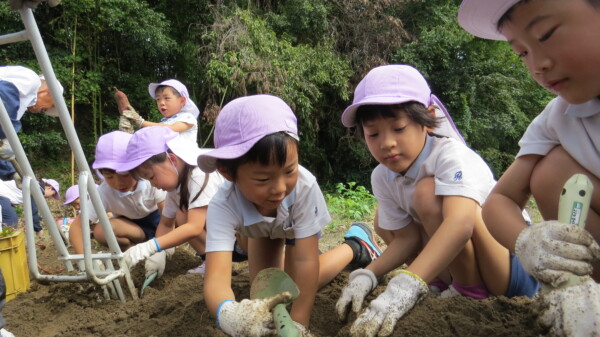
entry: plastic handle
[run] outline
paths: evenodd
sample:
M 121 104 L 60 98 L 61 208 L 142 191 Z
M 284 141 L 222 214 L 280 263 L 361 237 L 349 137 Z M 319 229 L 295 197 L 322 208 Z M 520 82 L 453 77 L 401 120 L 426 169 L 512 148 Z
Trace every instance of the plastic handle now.
M 559 199 L 558 214 L 558 221 L 564 223 L 584 228 L 588 212 L 593 190 L 593 185 L 589 178 L 583 174 L 576 174 L 567 180 L 564 186 Z M 557 287 L 553 288 L 548 285 L 544 285 L 543 291 L 548 291 L 552 289 L 564 288 L 571 286 L 576 285 L 581 283 L 581 277 L 572 274 L 569 280 Z
M 285 304 L 282 303 L 275 306 L 273 310 L 274 321 L 276 325 L 277 330 L 280 337 L 302 337 L 296 326 L 294 322 L 291 318 L 286 308 Z

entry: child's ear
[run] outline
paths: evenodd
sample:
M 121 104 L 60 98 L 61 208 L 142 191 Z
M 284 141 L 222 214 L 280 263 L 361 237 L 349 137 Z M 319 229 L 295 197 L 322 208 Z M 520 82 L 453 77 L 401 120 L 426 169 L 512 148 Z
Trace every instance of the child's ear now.
M 186 103 L 187 98 L 183 96 L 180 96 L 180 102 L 182 108 Z

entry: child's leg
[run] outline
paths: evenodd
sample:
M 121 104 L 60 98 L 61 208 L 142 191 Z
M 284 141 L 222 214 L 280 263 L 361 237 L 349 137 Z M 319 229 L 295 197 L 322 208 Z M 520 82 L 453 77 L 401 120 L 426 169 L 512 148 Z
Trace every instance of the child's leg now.
M 435 183 L 433 177 L 421 179 L 417 184 L 413 197 L 413 202 L 412 204 L 422 223 L 426 233 L 430 237 L 432 237 L 444 220 L 442 209 L 442 197 L 435 196 Z M 449 264 L 448 269 L 453 279 L 453 281 L 461 285 L 478 285 L 482 283 L 477 264 L 473 245 L 471 240 L 469 240 L 453 261 Z
M 319 278 L 318 287 L 321 288 L 330 282 L 352 261 L 354 252 L 348 244 L 343 243 L 338 246 L 324 253 L 319 256 Z
M 120 217 L 110 219 L 111 226 L 118 243 L 122 250 L 126 250 L 133 245 L 140 243 L 146 240 L 144 231 L 137 225 L 129 220 Z M 106 246 L 107 242 L 104 230 L 101 225 L 99 225 L 94 227 L 94 238 L 101 244 Z
M 571 157 L 561 146 L 557 146 L 538 162 L 532 173 L 530 184 L 532 194 L 542 215 L 545 220 L 556 220 L 558 216 L 558 200 L 564 184 L 573 174 L 579 173 L 587 175 L 594 187 L 589 211 L 586 223 L 586 228 L 599 243 L 600 241 L 600 179 L 584 168 Z M 600 281 L 600 263 L 594 263 L 594 268 L 593 277 L 596 281 Z
M 248 259 L 250 282 L 251 282 L 260 270 L 271 267 L 275 267 L 283 270 L 283 255 L 284 239 L 256 238 L 248 238 Z

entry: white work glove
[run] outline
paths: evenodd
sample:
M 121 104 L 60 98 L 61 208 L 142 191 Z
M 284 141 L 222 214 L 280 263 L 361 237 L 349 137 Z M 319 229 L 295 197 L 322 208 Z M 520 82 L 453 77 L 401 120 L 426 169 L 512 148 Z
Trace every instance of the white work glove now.
M 158 251 L 157 243 L 155 238 L 139 244 L 138 244 L 130 248 L 125 252 L 123 256 L 123 260 L 127 265 L 129 269 L 133 268 L 140 261 L 149 257 Z
M 273 317 L 271 310 L 278 304 L 288 302 L 291 298 L 291 293 L 287 292 L 283 292 L 274 296 L 262 299 L 255 299 L 253 300 L 245 299 L 239 302 L 230 300 L 221 304 L 217 312 L 217 325 L 226 333 L 230 336 L 235 337 L 241 336 L 248 337 L 270 336 L 276 333 Z
M 407 271 L 403 271 L 390 281 L 385 291 L 372 301 L 369 306 L 356 320 L 353 324 L 350 331 L 351 336 L 357 337 L 389 336 L 393 331 L 396 322 L 412 308 L 422 296 L 426 294 L 428 290 L 427 284 L 417 275 Z
M 165 268 L 167 255 L 165 251 L 161 251 L 154 254 L 149 257 L 145 261 L 145 276 L 147 277 L 152 274 L 156 272 L 157 274 L 157 279 L 163 275 Z
M 124 111 L 120 114 L 130 120 L 136 127 L 140 128 L 144 120 L 135 110 L 130 104 L 125 111 L 124 109 Z
M 538 323 L 543 327 L 549 329 L 549 336 L 567 336 L 571 337 L 576 336 L 600 336 L 600 285 L 588 278 L 586 281 L 580 284 L 560 289 L 554 290 L 547 294 L 542 296 L 539 300 L 541 311 L 538 317 Z
M 7 139 L 1 139 L 0 142 L 0 159 L 7 160 L 13 160 L 15 159 L 15 155 L 13 150 L 10 144 Z
M 118 129 L 121 131 L 129 133 L 134 133 L 134 130 L 133 126 L 128 118 L 124 116 L 120 116 L 119 121 Z
M 571 273 L 579 276 L 591 274 L 592 270 L 591 261 L 600 258 L 600 247 L 591 235 L 585 230 L 573 225 L 563 224 L 557 221 L 545 221 L 525 228 L 519 235 L 515 244 L 515 251 L 525 271 L 540 281 L 556 287 L 570 278 Z
M 24 7 L 29 8 L 36 8 L 40 3 L 44 1 L 45 0 L 9 0 L 10 7 L 14 10 L 18 10 Z M 60 2 L 60 0 L 49 0 L 47 1 L 50 7 L 54 7 L 57 6 Z
M 365 298 L 378 284 L 377 278 L 373 272 L 367 269 L 357 269 L 350 273 L 348 283 L 344 288 L 340 297 L 336 304 L 336 309 L 339 321 L 344 321 L 347 316 L 349 305 L 352 304 L 352 311 L 358 313 L 362 307 L 363 302 Z
M 314 335 L 310 332 L 308 328 L 307 328 L 302 324 L 295 321 L 294 322 L 294 323 L 301 337 L 314 337 Z

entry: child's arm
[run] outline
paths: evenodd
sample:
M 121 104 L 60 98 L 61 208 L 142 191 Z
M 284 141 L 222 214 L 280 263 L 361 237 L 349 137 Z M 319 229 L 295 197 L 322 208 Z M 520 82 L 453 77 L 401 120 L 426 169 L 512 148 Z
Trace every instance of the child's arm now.
M 231 287 L 232 261 L 232 252 L 221 251 L 219 252 L 210 252 L 206 254 L 206 270 L 204 280 L 204 288 L 203 288 L 205 300 L 210 313 L 215 318 L 219 304 L 223 301 L 229 299 L 235 300 L 235 296 Z
M 412 221 L 409 225 L 401 229 L 392 231 L 393 239 L 379 258 L 378 258 L 368 265 L 365 269 L 372 271 L 374 275 L 378 278 L 386 274 L 406 262 L 409 257 L 415 256 L 421 244 L 421 238 L 418 225 Z
M 81 223 L 81 219 L 80 215 L 77 215 L 74 220 L 69 230 L 69 241 L 74 250 L 76 254 L 83 254 L 82 230 Z
M 173 124 L 156 123 L 154 122 L 147 121 L 143 121 L 140 127 L 159 126 L 167 127 L 176 132 L 180 133 L 188 130 L 193 127 L 193 126 L 194 125 L 183 122 L 177 122 Z
M 206 218 L 206 214 L 208 206 L 189 209 L 187 213 L 187 221 L 184 223 L 173 229 L 171 225 L 171 231 L 160 231 L 165 235 L 159 236 L 157 227 L 157 240 L 161 248 L 164 249 L 170 248 L 187 242 L 195 238 L 200 237 L 204 230 Z M 162 216 L 161 221 L 162 223 Z
M 295 240 L 295 244 L 293 248 L 286 252 L 286 258 L 285 265 L 291 276 L 298 286 L 300 294 L 292 305 L 291 316 L 293 320 L 306 326 L 308 326 L 319 282 L 319 267 L 318 244 L 318 235 L 315 234 L 309 237 Z M 291 247 L 287 246 L 286 250 Z

